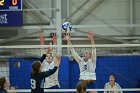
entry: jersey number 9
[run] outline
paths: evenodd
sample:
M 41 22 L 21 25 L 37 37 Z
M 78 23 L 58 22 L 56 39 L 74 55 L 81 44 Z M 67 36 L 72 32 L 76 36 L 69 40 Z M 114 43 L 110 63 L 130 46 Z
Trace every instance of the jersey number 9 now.
M 34 89 L 36 88 L 36 81 L 33 79 L 31 79 L 31 88 Z

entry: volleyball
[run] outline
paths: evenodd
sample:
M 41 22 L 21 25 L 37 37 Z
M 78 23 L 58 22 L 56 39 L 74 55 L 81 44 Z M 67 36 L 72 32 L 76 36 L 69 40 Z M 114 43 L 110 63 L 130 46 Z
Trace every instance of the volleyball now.
M 71 23 L 69 22 L 64 22 L 62 25 L 62 29 L 64 32 L 65 33 L 70 33 L 70 32 L 72 28 Z

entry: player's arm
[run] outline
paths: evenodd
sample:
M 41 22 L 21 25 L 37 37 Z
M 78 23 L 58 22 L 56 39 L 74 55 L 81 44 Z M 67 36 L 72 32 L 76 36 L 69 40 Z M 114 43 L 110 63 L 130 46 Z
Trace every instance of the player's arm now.
M 57 70 L 59 66 L 60 62 L 60 55 L 56 55 L 56 63 L 53 69 L 49 70 L 50 71 L 41 72 L 41 76 L 44 78 L 49 76 L 55 73 Z
M 65 37 L 63 39 L 67 41 L 67 45 L 72 45 L 72 43 L 70 39 L 70 34 L 68 32 L 67 34 L 62 36 Z M 69 47 L 71 49 L 74 47 Z
M 117 89 L 121 89 L 120 85 L 117 83 L 116 82 L 116 86 L 119 88 Z M 120 93 L 123 93 L 121 90 Z
M 72 55 L 74 58 L 78 63 L 81 62 L 82 59 L 77 53 L 73 47 L 70 47 L 70 48 Z M 70 39 L 70 35 L 68 34 L 66 35 L 64 35 L 64 40 L 67 40 L 67 44 L 70 45 L 72 45 L 72 43 Z
M 72 55 L 77 62 L 78 63 L 80 63 L 82 59 L 75 50 L 73 47 L 71 50 Z
M 46 54 L 43 54 L 41 58 L 38 60 L 42 63 L 46 57 Z
M 88 36 L 90 40 L 92 47 L 91 57 L 94 63 L 95 61 L 96 63 L 96 51 L 94 39 L 93 34 L 94 36 L 93 32 L 89 32 Z
M 53 43 L 53 45 L 57 45 L 57 38 L 56 33 L 53 33 L 51 37 L 51 39 Z M 54 59 L 53 60 L 55 63 L 56 61 L 55 57 L 56 55 L 56 48 L 54 46 L 52 49 L 52 54 Z
M 57 71 L 58 67 L 56 65 L 54 68 L 48 71 L 42 72 L 41 71 L 41 76 L 44 78 L 49 76 L 53 74 Z

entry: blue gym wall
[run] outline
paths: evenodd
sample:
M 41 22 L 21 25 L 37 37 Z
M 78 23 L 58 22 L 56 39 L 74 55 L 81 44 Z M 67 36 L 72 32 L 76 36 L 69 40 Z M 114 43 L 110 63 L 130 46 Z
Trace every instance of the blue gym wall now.
M 140 72 L 139 68 L 140 64 L 140 56 L 101 56 L 97 57 L 97 65 L 96 69 L 97 79 L 97 87 L 99 88 L 103 88 L 105 83 L 108 82 L 108 77 L 110 73 L 114 73 L 115 74 L 117 79 L 115 80 L 119 83 L 122 88 L 133 88 L 140 87 Z M 30 87 L 30 79 L 31 65 L 34 60 L 37 60 L 34 58 L 10 58 L 9 61 L 10 81 L 12 86 L 17 86 L 17 88 L 22 89 L 29 89 Z M 62 88 L 66 89 L 71 88 L 75 88 L 76 84 L 79 80 L 79 67 L 77 63 L 75 60 L 71 61 L 69 61 L 69 58 L 64 56 L 62 57 L 61 58 L 61 63 L 59 69 L 59 79 L 61 87 Z M 14 64 L 15 62 L 19 62 L 21 63 L 21 67 L 19 68 L 15 67 Z
M 32 62 L 36 59 L 34 58 L 10 58 L 9 61 L 9 68 L 10 80 L 11 86 L 14 86 L 19 89 L 26 89 L 24 88 L 29 89 L 30 87 L 30 80 L 31 66 Z M 19 68 L 15 66 L 15 64 L 16 62 L 20 62 L 20 67 Z

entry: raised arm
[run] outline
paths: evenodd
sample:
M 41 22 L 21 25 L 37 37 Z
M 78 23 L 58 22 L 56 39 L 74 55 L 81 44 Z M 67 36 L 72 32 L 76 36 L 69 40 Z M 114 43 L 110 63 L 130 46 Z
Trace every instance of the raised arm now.
M 93 32 L 89 32 L 88 36 L 92 46 L 91 59 L 92 57 L 93 62 L 96 62 L 96 50 L 94 41 L 94 37 L 92 36 L 94 36 Z
M 56 72 L 58 68 L 56 65 L 54 68 L 48 71 L 42 72 L 41 73 L 42 78 L 46 78 L 46 77 L 50 76 Z
M 43 54 L 41 58 L 38 60 L 42 63 L 46 57 L 46 54 Z
M 72 45 L 72 43 L 70 39 L 70 34 L 68 32 L 67 34 L 62 36 L 65 37 L 63 39 L 67 41 L 67 45 Z M 74 47 L 69 47 L 71 49 Z
M 81 62 L 82 59 L 77 53 L 73 47 L 70 47 L 72 55 L 74 58 L 78 63 Z M 68 34 L 66 35 L 64 35 L 64 40 L 67 40 L 67 44 L 70 45 L 72 45 L 72 43 L 70 39 L 70 35 Z

